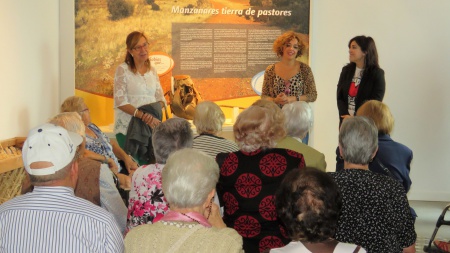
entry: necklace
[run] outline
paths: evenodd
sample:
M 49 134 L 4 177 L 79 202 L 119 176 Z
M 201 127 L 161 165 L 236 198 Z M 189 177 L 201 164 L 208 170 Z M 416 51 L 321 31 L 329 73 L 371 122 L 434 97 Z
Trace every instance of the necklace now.
M 199 224 L 201 223 L 196 219 L 192 218 L 192 217 L 184 213 L 179 212 L 181 213 L 180 214 L 192 220 L 193 221 L 197 222 Z

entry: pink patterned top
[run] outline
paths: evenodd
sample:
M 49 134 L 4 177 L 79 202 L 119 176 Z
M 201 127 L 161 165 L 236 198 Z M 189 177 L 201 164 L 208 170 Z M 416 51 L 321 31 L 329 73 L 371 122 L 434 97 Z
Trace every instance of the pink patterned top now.
M 129 199 L 127 221 L 127 228 L 128 230 L 143 224 L 150 224 L 159 221 L 169 209 L 169 207 L 162 191 L 161 175 L 164 165 L 156 163 L 139 167 L 133 175 L 132 180 L 132 186 L 129 195 Z

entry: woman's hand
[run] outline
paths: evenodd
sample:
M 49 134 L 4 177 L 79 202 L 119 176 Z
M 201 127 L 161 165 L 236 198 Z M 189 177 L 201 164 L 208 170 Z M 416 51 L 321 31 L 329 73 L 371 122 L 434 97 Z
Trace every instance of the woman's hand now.
M 143 116 L 141 118 L 142 121 L 148 125 L 152 129 L 161 123 L 161 122 L 150 114 L 146 113 L 143 113 Z
M 118 173 L 118 167 L 114 160 L 112 158 L 108 158 L 107 161 L 108 166 L 113 173 L 116 174 Z
M 275 97 L 273 101 L 277 104 L 284 105 L 288 103 L 289 103 L 288 96 L 285 95 L 287 94 L 281 93 L 276 96 L 278 97 Z
M 221 228 L 225 228 L 226 226 L 226 224 L 224 223 L 220 213 L 220 209 L 218 205 L 214 203 L 211 204 L 211 209 L 207 208 L 205 210 L 204 216 L 207 217 L 208 217 L 209 214 L 208 222 L 214 227 Z
M 353 116 L 349 115 L 341 115 L 341 118 L 344 120 Z
M 128 157 L 124 160 L 125 166 L 129 174 L 130 174 L 139 167 L 137 163 L 130 157 L 132 156 L 126 156 Z
M 116 175 L 119 181 L 119 184 L 122 189 L 127 189 L 131 188 L 131 177 L 120 173 L 117 173 Z

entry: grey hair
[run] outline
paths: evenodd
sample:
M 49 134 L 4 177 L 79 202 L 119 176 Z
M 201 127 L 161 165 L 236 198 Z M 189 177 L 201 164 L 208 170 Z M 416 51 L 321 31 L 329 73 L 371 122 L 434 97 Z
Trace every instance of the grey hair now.
M 223 112 L 219 106 L 213 102 L 209 101 L 203 101 L 196 106 L 194 116 L 193 123 L 196 127 L 198 134 L 206 133 L 215 134 L 222 130 L 222 126 L 225 120 L 225 116 Z
M 162 188 L 165 196 L 168 202 L 172 207 L 185 208 L 189 208 L 198 207 L 205 203 L 209 193 L 215 188 L 219 177 L 219 167 L 215 160 L 204 152 L 190 148 L 179 150 L 171 154 L 162 172 Z
M 48 122 L 62 127 L 69 131 L 74 132 L 84 137 L 85 135 L 85 126 L 82 120 L 80 115 L 76 112 L 63 112 L 58 114 L 51 118 Z
M 295 101 L 297 102 L 290 103 L 283 106 L 282 111 L 285 116 L 285 124 L 287 135 L 294 137 L 304 138 L 310 129 L 312 122 L 312 111 L 308 103 L 303 101 Z
M 356 116 L 344 120 L 341 126 L 339 136 L 339 144 L 341 148 L 344 161 L 355 164 L 360 164 L 364 165 L 368 164 L 371 160 L 378 147 L 378 131 L 373 121 L 369 118 L 361 116 Z
M 175 151 L 183 148 L 192 147 L 193 135 L 190 124 L 189 122 L 182 118 L 172 118 L 163 122 L 156 127 L 153 131 L 152 139 L 152 143 L 157 164 L 158 163 L 165 164 L 168 157 L 171 153 Z

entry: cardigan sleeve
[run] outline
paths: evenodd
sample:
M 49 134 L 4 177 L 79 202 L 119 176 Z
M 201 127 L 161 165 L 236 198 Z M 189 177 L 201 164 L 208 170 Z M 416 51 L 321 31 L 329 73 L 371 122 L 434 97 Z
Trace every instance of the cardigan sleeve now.
M 275 77 L 274 64 L 272 64 L 267 67 L 265 71 L 264 76 L 262 91 L 261 98 L 268 97 L 274 98 L 279 94 L 275 94 L 274 89 L 274 83 Z

